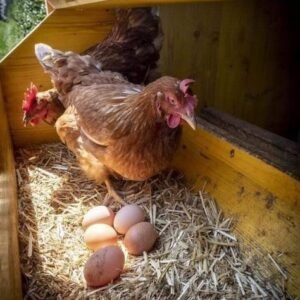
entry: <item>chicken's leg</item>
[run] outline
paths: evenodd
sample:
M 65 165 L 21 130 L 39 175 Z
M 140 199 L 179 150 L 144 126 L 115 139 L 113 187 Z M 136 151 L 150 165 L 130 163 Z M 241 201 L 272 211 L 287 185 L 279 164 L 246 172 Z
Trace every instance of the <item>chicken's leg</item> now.
M 126 203 L 121 197 L 115 190 L 109 179 L 106 179 L 105 182 L 109 195 L 114 198 L 114 200 L 123 205 L 126 205 Z

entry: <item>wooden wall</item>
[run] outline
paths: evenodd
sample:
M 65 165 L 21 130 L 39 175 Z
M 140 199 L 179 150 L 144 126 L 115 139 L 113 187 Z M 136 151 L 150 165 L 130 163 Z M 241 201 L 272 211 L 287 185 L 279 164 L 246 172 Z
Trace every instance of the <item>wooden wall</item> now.
M 19 255 L 18 238 L 17 203 L 16 182 L 13 155 L 13 151 L 4 106 L 1 88 L 0 85 L 0 135 L 1 139 L 0 146 L 0 285 L 1 299 L 14 300 L 20 300 L 22 297 Z
M 225 135 L 219 127 L 215 127 L 201 118 L 199 122 L 200 126 L 194 131 L 185 125 L 182 143 L 175 159 L 174 165 L 183 172 L 188 180 L 194 184 L 196 190 L 205 187 L 205 191 L 208 192 L 216 198 L 218 204 L 226 215 L 233 216 L 237 223 L 235 229 L 242 248 L 249 261 L 249 266 L 254 266 L 267 277 L 282 280 L 282 276 L 274 266 L 268 255 L 272 255 L 288 274 L 288 290 L 291 295 L 300 295 L 300 257 L 299 253 L 300 233 L 299 229 L 300 223 L 300 181 L 295 179 L 225 139 Z
M 232 1 L 217 3 L 211 3 L 191 4 L 187 6 L 176 5 L 161 8 L 161 13 L 165 35 L 165 42 L 162 55 L 162 71 L 181 77 L 194 77 L 197 81 L 196 90 L 202 105 L 212 106 L 247 121 L 286 137 L 295 139 L 300 120 L 299 90 L 297 86 L 300 81 L 297 54 L 299 54 L 299 18 L 296 14 L 296 9 L 290 1 L 256 0 Z

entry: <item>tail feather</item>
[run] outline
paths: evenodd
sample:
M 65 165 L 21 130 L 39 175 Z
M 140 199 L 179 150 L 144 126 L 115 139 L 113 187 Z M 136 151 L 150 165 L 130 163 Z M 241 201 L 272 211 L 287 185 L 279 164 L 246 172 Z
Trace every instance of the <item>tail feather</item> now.
M 152 74 L 157 68 L 157 63 L 160 57 L 160 52 L 162 45 L 163 35 L 157 9 L 149 8 L 134 8 L 130 9 L 122 9 L 117 11 L 117 17 L 116 22 L 110 33 L 104 41 L 88 49 L 84 53 L 90 55 L 100 62 L 103 70 L 109 70 L 121 73 L 124 76 L 132 83 L 147 83 L 149 77 L 153 77 Z

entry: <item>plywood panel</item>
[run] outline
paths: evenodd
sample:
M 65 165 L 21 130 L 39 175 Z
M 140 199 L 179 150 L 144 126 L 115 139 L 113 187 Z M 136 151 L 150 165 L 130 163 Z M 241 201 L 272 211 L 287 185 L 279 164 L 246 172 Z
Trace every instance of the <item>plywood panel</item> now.
M 199 4 L 164 6 L 160 7 L 160 12 L 164 33 L 164 43 L 162 51 L 161 64 L 162 73 L 172 75 L 181 78 L 192 78 L 196 80 L 193 90 L 197 95 L 200 101 L 200 106 L 209 104 L 211 100 L 215 98 L 216 75 L 217 71 L 218 63 L 216 59 L 219 45 L 219 36 L 222 8 L 221 3 L 203 3 Z
M 10 54 L 0 65 L 0 73 L 8 118 L 14 142 L 17 145 L 50 141 L 58 139 L 54 129 L 47 125 L 39 126 L 35 128 L 23 128 L 21 106 L 24 92 L 32 81 L 42 90 L 51 87 L 49 76 L 45 74 L 34 56 L 34 44 L 40 42 L 47 43 L 56 48 L 64 50 L 71 50 L 80 52 L 104 38 L 111 28 L 114 21 L 114 13 L 108 10 L 98 10 L 90 9 L 84 10 L 70 9 L 55 11 L 49 15 L 47 19 L 29 36 L 16 48 Z
M 217 59 L 219 64 L 216 83 L 216 96 L 212 102 L 215 107 L 231 113 L 234 115 L 280 134 L 288 136 L 288 132 L 295 124 L 296 119 L 295 110 L 296 100 L 292 94 L 293 77 L 291 67 L 293 63 L 292 43 L 293 39 L 289 32 L 288 21 L 288 4 L 281 1 L 252 1 L 239 1 L 229 2 L 223 5 L 222 21 L 220 31 L 220 45 Z
M 229 1 L 215 3 L 202 3 L 161 7 L 161 14 L 163 21 L 165 37 L 161 63 L 163 72 L 181 77 L 191 76 L 197 80 L 195 90 L 199 96 L 200 104 L 211 106 L 286 137 L 295 139 L 300 118 L 299 93 L 297 86 L 299 79 L 299 64 L 297 58 L 299 51 L 298 37 L 299 33 L 299 18 L 291 12 L 296 9 L 289 3 L 285 1 L 259 0 Z
M 196 132 L 184 127 L 184 137 L 181 148 L 174 163 L 177 168 L 184 172 L 189 180 L 195 183 L 196 188 L 203 187 L 217 199 L 218 203 L 227 215 L 232 215 L 237 221 L 236 230 L 244 248 L 250 257 L 260 257 L 265 272 L 272 265 L 265 253 L 270 253 L 276 257 L 280 252 L 284 253 L 279 260 L 288 271 L 290 292 L 300 293 L 299 287 L 300 273 L 300 253 L 299 249 L 300 237 L 299 227 L 300 223 L 300 182 L 250 154 L 200 126 Z M 208 128 L 204 120 L 200 119 L 199 123 Z
M 12 147 L 5 112 L 2 94 L 0 85 L 0 134 L 1 138 L 0 147 L 0 285 L 1 299 L 14 300 L 22 299 L 19 256 L 18 239 L 17 208 L 16 183 Z

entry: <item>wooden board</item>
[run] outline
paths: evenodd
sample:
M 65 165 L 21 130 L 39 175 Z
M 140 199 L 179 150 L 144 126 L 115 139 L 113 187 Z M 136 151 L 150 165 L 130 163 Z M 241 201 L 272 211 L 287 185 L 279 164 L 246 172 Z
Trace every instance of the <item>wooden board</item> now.
M 209 192 L 216 198 L 218 203 L 227 215 L 231 215 L 237 219 L 236 231 L 247 254 L 254 259 L 259 257 L 265 269 L 272 268 L 272 263 L 266 255 L 268 253 L 275 257 L 282 251 L 283 255 L 277 261 L 287 269 L 289 280 L 288 284 L 290 292 L 300 294 L 299 284 L 300 276 L 300 257 L 299 253 L 300 233 L 299 229 L 300 223 L 300 182 L 275 168 L 214 133 L 214 126 L 200 118 L 198 131 L 193 131 L 188 128 L 184 128 L 184 138 L 179 152 L 174 162 L 175 166 L 185 173 L 188 179 L 193 182 L 198 189 L 205 186 L 205 190 Z
M 55 130 L 46 124 L 35 128 L 24 128 L 22 122 L 22 116 L 21 105 L 24 92 L 31 82 L 35 83 L 41 90 L 51 87 L 49 76 L 45 74 L 34 56 L 34 44 L 40 42 L 48 43 L 55 48 L 80 52 L 103 39 L 109 31 L 114 21 L 114 13 L 109 10 L 100 10 L 88 9 L 84 10 L 73 9 L 57 10 L 51 13 L 46 20 L 4 59 L 0 66 L 0 76 L 3 88 L 6 109 L 13 140 L 16 145 L 50 142 L 58 139 Z
M 50 0 L 49 2 L 57 9 L 72 7 L 95 7 L 93 8 L 102 7 L 110 7 L 131 6 L 147 6 L 163 4 L 183 3 L 202 2 L 208 2 L 225 1 L 223 0 Z
M 4 106 L 2 94 L 0 85 L 0 134 L 1 138 L 0 147 L 0 291 L 1 299 L 10 300 L 17 300 L 22 298 L 20 270 L 18 240 L 17 205 L 16 182 L 12 148 Z
M 185 5 L 161 6 L 161 14 L 165 36 L 161 65 L 164 73 L 181 77 L 192 77 L 196 79 L 195 90 L 199 97 L 201 106 L 211 106 L 283 136 L 296 139 L 299 128 L 300 112 L 299 91 L 298 85 L 299 79 L 298 56 L 300 47 L 299 37 L 300 20 L 291 1 L 253 0 L 246 1 L 227 1 L 216 3 L 197 3 Z
M 239 145 L 247 151 L 288 174 L 300 180 L 300 149 L 299 144 L 270 132 L 259 127 L 239 119 L 210 107 L 207 107 L 202 109 L 200 114 L 201 118 L 216 126 L 219 134 L 228 140 Z

